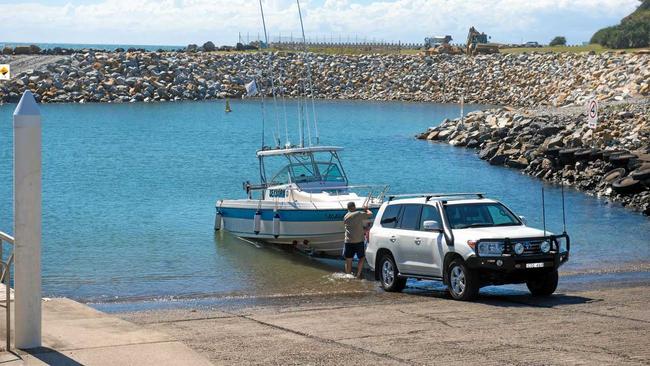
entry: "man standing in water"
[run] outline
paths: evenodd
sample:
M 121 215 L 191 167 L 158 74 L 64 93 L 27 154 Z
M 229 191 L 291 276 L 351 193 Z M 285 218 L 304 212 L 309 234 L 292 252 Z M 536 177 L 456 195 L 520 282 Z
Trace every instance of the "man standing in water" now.
M 364 225 L 365 221 L 372 217 L 372 212 L 367 207 L 363 207 L 365 211 L 357 211 L 356 206 L 354 202 L 349 202 L 347 206 L 348 211 L 344 217 L 345 231 L 344 251 L 345 265 L 345 273 L 348 274 L 352 273 L 352 261 L 356 253 L 356 255 L 359 261 L 358 264 L 357 277 L 361 278 L 365 257 L 365 247 L 364 242 L 365 234 Z

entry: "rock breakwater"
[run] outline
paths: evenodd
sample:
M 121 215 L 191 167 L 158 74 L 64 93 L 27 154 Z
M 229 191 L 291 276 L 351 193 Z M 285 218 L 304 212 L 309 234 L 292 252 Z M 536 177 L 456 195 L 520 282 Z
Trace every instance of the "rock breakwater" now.
M 309 63 L 312 69 L 314 94 L 317 98 L 340 99 L 457 102 L 463 97 L 466 103 L 519 106 L 548 106 L 580 105 L 592 94 L 602 101 L 619 100 L 650 96 L 650 55 L 641 53 L 563 54 L 508 54 L 482 55 L 475 57 L 443 55 L 428 56 L 402 55 L 303 55 L 291 53 L 276 54 L 272 55 L 278 88 L 291 98 L 300 95 L 301 80 L 306 74 L 305 64 Z M 89 51 L 68 56 L 37 70 L 27 70 L 14 75 L 10 81 L 0 81 L 0 102 L 16 102 L 24 89 L 30 89 L 40 102 L 146 102 L 180 100 L 199 100 L 230 97 L 237 98 L 244 94 L 244 84 L 268 68 L 269 55 L 264 53 L 231 53 L 225 54 L 206 52 L 187 53 L 177 52 L 101 52 Z M 13 56 L 1 55 L 0 63 L 11 63 Z M 263 79 L 269 84 L 268 74 Z
M 510 167 L 552 183 L 562 183 L 621 204 L 650 216 L 650 105 L 647 101 L 639 103 L 610 105 L 600 111 L 600 122 L 596 129 L 587 128 L 584 115 L 579 112 L 567 113 L 553 113 L 522 109 L 502 108 L 470 113 L 464 119 L 446 120 L 441 124 L 417 136 L 421 139 L 446 142 L 456 146 L 477 149 L 480 158 L 492 164 Z

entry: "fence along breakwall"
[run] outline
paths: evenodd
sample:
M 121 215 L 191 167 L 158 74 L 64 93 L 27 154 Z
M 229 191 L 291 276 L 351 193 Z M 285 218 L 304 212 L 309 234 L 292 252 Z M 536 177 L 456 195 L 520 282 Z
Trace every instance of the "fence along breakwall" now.
M 314 97 L 332 99 L 423 101 L 430 102 L 458 102 L 463 96 L 465 103 L 517 106 L 560 106 L 583 103 L 592 94 L 602 101 L 621 100 L 650 96 L 650 55 L 641 53 L 565 54 L 556 53 L 515 55 L 511 54 L 482 55 L 474 57 L 443 55 L 426 56 L 412 55 L 340 55 L 275 53 L 272 57 L 279 92 L 283 91 L 289 97 L 300 96 L 300 81 L 305 75 L 305 63 L 311 63 Z M 0 81 L 0 102 L 16 102 L 24 89 L 30 89 L 40 103 L 75 102 L 148 102 L 242 97 L 246 91 L 243 85 L 268 68 L 269 55 L 264 53 L 104 52 L 88 51 L 61 58 L 36 70 L 26 70 L 16 74 L 8 81 Z M 0 63 L 11 63 L 14 56 L 0 56 Z M 269 79 L 265 76 L 262 83 L 269 85 Z M 270 87 L 265 87 L 264 91 L 270 95 Z

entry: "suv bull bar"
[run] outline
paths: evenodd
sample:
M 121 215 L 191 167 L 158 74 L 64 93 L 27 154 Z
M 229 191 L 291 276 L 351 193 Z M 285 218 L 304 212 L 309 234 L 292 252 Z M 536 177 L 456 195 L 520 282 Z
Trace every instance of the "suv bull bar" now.
M 566 233 L 558 235 L 553 235 L 538 237 L 521 238 L 487 239 L 481 239 L 477 241 L 474 250 L 476 255 L 467 259 L 467 265 L 473 268 L 480 268 L 509 271 L 513 270 L 537 268 L 551 268 L 556 269 L 563 264 L 569 259 L 570 245 L 570 236 Z M 551 247 L 548 253 L 538 253 L 517 255 L 514 251 L 514 244 L 519 241 L 544 241 L 546 240 L 550 241 Z M 503 253 L 499 255 L 481 256 L 479 249 L 481 242 L 488 242 L 501 241 L 504 243 Z M 563 251 L 559 239 L 565 238 L 566 247 Z M 528 266 L 533 262 L 536 266 Z

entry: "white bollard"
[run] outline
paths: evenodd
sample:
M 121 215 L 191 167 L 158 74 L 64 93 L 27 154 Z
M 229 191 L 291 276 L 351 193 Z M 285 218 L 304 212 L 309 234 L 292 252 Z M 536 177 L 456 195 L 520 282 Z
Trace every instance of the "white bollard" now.
M 16 348 L 24 349 L 41 347 L 41 118 L 39 109 L 31 92 L 26 90 L 13 114 L 14 122 L 14 214 L 15 262 L 14 266 L 15 310 L 15 344 Z

